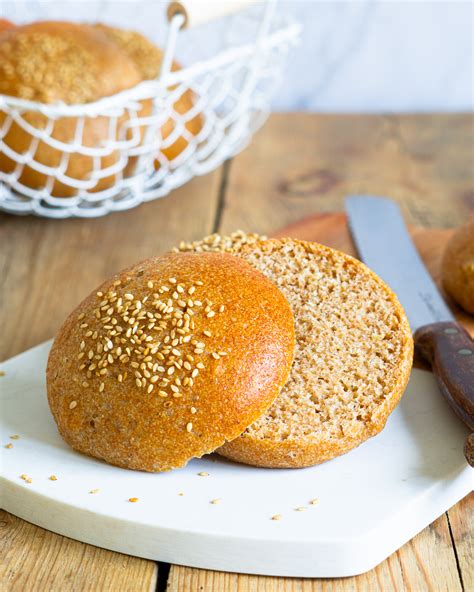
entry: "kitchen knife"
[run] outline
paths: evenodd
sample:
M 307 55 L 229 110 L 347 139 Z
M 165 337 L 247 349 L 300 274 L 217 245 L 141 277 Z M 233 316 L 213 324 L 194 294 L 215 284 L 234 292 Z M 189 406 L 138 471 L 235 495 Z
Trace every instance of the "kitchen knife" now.
M 350 231 L 361 259 L 383 279 L 397 295 L 406 313 L 413 332 L 416 351 L 430 363 L 443 394 L 455 412 L 470 430 L 474 432 L 474 340 L 455 319 L 426 268 L 408 233 L 398 206 L 390 199 L 371 196 L 351 196 L 345 199 Z M 465 450 L 466 459 L 473 467 L 474 457 L 472 448 L 473 440 L 472 434 L 466 443 Z

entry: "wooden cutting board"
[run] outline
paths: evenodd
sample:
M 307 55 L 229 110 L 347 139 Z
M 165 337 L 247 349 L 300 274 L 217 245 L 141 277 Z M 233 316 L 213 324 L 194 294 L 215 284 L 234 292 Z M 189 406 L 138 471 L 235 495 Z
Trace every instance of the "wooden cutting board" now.
M 274 234 L 278 237 L 289 237 L 318 242 L 332 247 L 357 257 L 357 254 L 348 229 L 346 215 L 340 211 L 336 213 L 316 214 L 286 227 Z M 453 229 L 439 229 L 415 227 L 411 227 L 410 231 L 422 258 L 438 286 L 443 291 L 441 287 L 440 273 L 442 256 L 447 243 L 453 232 Z M 474 336 L 474 317 L 462 311 L 447 294 L 443 292 L 445 298 L 457 320 Z

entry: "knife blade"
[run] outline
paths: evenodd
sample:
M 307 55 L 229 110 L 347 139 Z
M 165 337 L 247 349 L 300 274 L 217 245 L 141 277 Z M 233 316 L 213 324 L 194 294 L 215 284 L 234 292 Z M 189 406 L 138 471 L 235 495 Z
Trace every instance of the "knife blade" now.
M 445 303 L 408 234 L 402 215 L 396 203 L 388 199 L 370 196 L 351 196 L 346 199 L 346 209 L 348 213 L 349 227 L 358 252 L 363 261 L 385 281 L 397 295 L 406 313 L 413 332 L 421 326 L 440 321 L 454 321 L 454 317 Z
M 388 284 L 396 294 L 406 312 L 414 337 L 416 351 L 430 363 L 443 395 L 456 413 L 470 429 L 474 431 L 474 340 L 455 319 L 431 277 L 411 239 L 398 206 L 391 199 L 364 195 L 347 197 L 345 201 L 350 231 L 360 258 Z M 473 435 L 466 441 L 465 456 L 470 464 L 474 464 Z

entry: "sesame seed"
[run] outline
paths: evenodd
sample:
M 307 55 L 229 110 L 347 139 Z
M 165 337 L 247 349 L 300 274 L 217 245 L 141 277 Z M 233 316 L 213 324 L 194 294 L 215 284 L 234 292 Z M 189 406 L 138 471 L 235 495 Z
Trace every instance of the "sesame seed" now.
M 165 391 L 161 390 L 158 391 L 159 396 L 163 397 L 167 397 L 168 395 L 169 394 Z
M 179 491 L 178 496 L 184 496 L 184 492 L 180 492 Z
M 215 352 L 211 352 L 213 353 L 211 354 L 214 359 L 219 360 L 220 358 L 219 354 Z
M 317 505 L 319 503 L 319 499 L 317 498 L 313 498 L 315 499 L 312 499 L 308 502 L 312 505 Z
M 77 408 L 77 402 L 75 401 L 71 401 L 71 403 L 69 405 L 69 409 L 71 409 L 71 410 L 75 408 L 76 406 Z
M 154 385 L 152 384 L 150 384 L 147 389 L 147 393 L 151 393 L 153 391 Z
M 100 489 L 98 488 L 94 489 L 93 489 L 88 492 L 91 494 L 96 494 L 100 492 Z
M 191 407 L 190 410 L 191 414 L 195 415 L 194 414 L 198 411 L 197 410 L 195 407 Z
M 57 481 L 57 476 L 53 475 L 52 474 L 49 478 L 49 480 L 53 481 Z
M 85 316 L 85 313 L 81 313 L 80 315 L 79 313 L 78 320 L 82 320 Z
M 26 478 L 25 481 L 26 483 L 31 484 L 32 482 L 32 478 L 30 477 L 28 478 Z
M 138 502 L 139 498 L 135 497 L 132 497 L 128 499 L 129 502 L 134 503 Z
M 187 432 L 191 432 L 193 427 L 193 426 L 192 422 L 188 422 L 190 423 L 187 423 L 186 428 Z
M 11 449 L 13 448 L 13 444 L 11 443 L 9 443 L 4 446 L 7 449 Z
M 213 505 L 216 505 L 220 503 L 221 503 L 222 500 L 219 498 L 217 498 L 212 500 L 209 502 Z
M 276 514 L 271 517 L 271 520 L 276 521 L 277 521 L 281 520 L 282 516 L 281 514 Z
M 26 481 L 27 477 L 28 478 L 26 474 L 24 474 L 20 475 L 20 477 L 21 479 Z
M 105 383 L 103 382 L 101 382 L 99 386 L 99 392 L 103 392 L 105 387 Z
M 15 440 L 20 439 L 20 436 L 18 434 L 14 434 L 10 436 L 10 439 Z
M 147 283 L 147 287 L 151 289 L 153 289 L 154 285 L 155 284 L 151 281 L 148 281 Z
M 212 334 L 209 330 L 205 330 L 204 329 L 203 334 L 209 337 L 213 336 L 212 335 Z
M 207 318 L 211 318 L 215 316 L 215 312 L 211 310 L 207 313 L 206 317 L 207 315 Z
M 306 511 L 307 508 L 305 507 L 299 507 L 295 508 L 295 511 L 299 512 L 303 512 Z
M 204 471 L 200 472 L 196 475 L 204 477 L 210 476 L 208 475 L 210 474 Z

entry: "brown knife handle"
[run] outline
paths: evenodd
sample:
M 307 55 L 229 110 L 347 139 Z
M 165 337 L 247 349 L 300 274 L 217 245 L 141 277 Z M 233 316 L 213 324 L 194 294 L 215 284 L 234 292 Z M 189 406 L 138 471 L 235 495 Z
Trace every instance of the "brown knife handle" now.
M 442 393 L 460 419 L 467 425 L 470 430 L 474 432 L 474 341 L 461 325 L 455 322 L 439 322 L 420 327 L 414 335 L 416 351 L 429 362 L 436 377 Z

